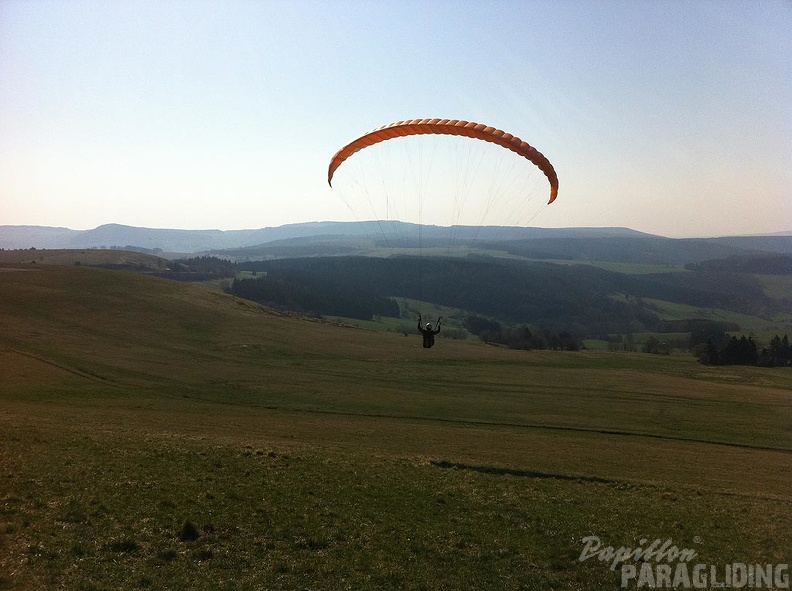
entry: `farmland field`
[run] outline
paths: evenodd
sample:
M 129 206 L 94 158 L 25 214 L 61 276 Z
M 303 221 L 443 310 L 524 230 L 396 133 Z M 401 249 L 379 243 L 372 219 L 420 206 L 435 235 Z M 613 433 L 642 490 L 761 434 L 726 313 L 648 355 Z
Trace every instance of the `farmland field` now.
M 422 350 L 419 336 L 375 331 L 286 315 L 201 287 L 127 273 L 82 268 L 7 264 L 0 281 L 0 589 L 619 589 L 622 570 L 596 558 L 581 560 L 584 537 L 597 536 L 604 546 L 635 548 L 657 539 L 697 552 L 694 562 L 718 566 L 735 563 L 788 564 L 792 545 L 792 372 L 785 368 L 701 367 L 690 357 L 603 352 L 516 351 L 442 338 L 433 350 Z

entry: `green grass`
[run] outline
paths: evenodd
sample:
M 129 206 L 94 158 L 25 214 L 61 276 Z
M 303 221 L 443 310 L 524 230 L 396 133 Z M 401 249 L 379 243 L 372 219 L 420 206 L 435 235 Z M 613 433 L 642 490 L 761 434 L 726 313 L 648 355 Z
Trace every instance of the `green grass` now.
M 583 264 L 615 272 L 636 275 L 664 273 L 674 273 L 686 271 L 684 265 L 616 262 L 609 261 L 583 260 L 579 259 L 528 259 L 537 261 L 562 265 L 578 265 Z
M 696 486 L 680 487 L 583 478 L 535 471 L 489 472 L 471 465 L 333 450 L 261 446 L 259 441 L 219 442 L 214 438 L 192 438 L 184 433 L 146 433 L 146 428 L 98 435 L 72 428 L 54 438 L 49 430 L 31 431 L 5 447 L 7 453 L 34 454 L 38 461 L 28 462 L 10 479 L 16 495 L 5 498 L 6 539 L 23 538 L 23 545 L 5 544 L 10 563 L 23 565 L 17 583 L 52 588 L 344 588 L 391 589 L 414 588 L 616 588 L 617 576 L 597 563 L 578 563 L 582 537 L 596 534 L 616 544 L 634 545 L 648 535 L 695 547 L 706 561 L 724 562 L 742 554 L 766 561 L 782 561 L 781 545 L 789 538 L 780 528 L 789 508 L 777 501 L 716 495 Z M 721 520 L 717 532 L 710 520 L 717 515 Z
M 792 276 L 786 275 L 756 275 L 768 297 L 779 300 L 784 299 L 790 299 L 792 292 Z
M 157 256 L 144 253 L 119 250 L 97 249 L 16 249 L 14 250 L 0 250 L 0 264 L 37 264 L 60 265 L 125 265 L 143 270 L 158 271 L 164 271 L 170 264 L 168 260 Z
M 780 314 L 772 318 L 767 318 L 738 313 L 720 309 L 708 308 L 702 308 L 676 303 L 648 298 L 644 298 L 645 303 L 653 305 L 658 311 L 660 317 L 667 320 L 690 319 L 700 319 L 736 323 L 744 334 L 752 332 L 763 336 L 767 335 L 771 336 L 779 333 L 783 334 L 787 330 L 792 331 L 792 318 L 785 314 Z
M 420 337 L 358 329 L 281 314 L 201 287 L 117 272 L 40 266 L 37 270 L 0 272 L 0 588 L 125 589 L 298 589 L 618 589 L 619 573 L 596 561 L 579 562 L 583 536 L 598 535 L 607 546 L 636 546 L 642 538 L 671 538 L 678 546 L 694 548 L 706 563 L 790 561 L 792 504 L 788 475 L 792 450 L 792 371 L 781 369 L 703 367 L 689 357 L 604 352 L 512 351 L 469 341 L 444 340 L 428 352 L 420 347 Z

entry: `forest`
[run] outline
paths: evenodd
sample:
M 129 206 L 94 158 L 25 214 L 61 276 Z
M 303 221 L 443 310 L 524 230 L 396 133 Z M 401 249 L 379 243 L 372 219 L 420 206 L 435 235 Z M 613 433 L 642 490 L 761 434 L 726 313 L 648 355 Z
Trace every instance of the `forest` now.
M 775 335 L 771 338 L 768 346 L 760 349 L 752 337 L 743 335 L 738 338 L 736 336 L 726 337 L 720 341 L 724 344 L 719 346 L 711 339 L 697 345 L 692 350 L 702 365 L 754 365 L 762 367 L 784 367 L 792 365 L 792 349 L 786 334 L 782 337 Z
M 401 256 L 385 258 L 365 256 L 320 256 L 236 262 L 207 256 L 172 261 L 171 269 L 162 275 L 185 280 L 228 279 L 224 287 L 229 293 L 276 308 L 317 316 L 338 316 L 364 320 L 380 317 L 399 317 L 402 313 L 395 297 L 425 302 L 464 311 L 464 329 L 484 341 L 519 348 L 580 349 L 582 339 L 601 339 L 618 349 L 637 350 L 630 337 L 636 333 L 655 333 L 641 348 L 648 353 L 667 353 L 673 348 L 691 349 L 703 364 L 756 364 L 770 366 L 789 365 L 788 344 L 781 336 L 766 347 L 759 347 L 750 336 L 728 337 L 742 330 L 739 324 L 730 320 L 666 319 L 655 301 L 662 301 L 687 306 L 768 317 L 792 312 L 792 299 L 767 295 L 758 273 L 787 275 L 791 256 L 780 255 L 734 258 L 705 261 L 667 272 L 625 273 L 576 262 L 528 261 L 478 255 L 457 258 Z
M 239 263 L 240 270 L 265 274 L 270 281 L 276 279 L 329 293 L 336 291 L 383 297 L 403 297 L 445 305 L 513 324 L 523 323 L 559 330 L 567 330 L 581 337 L 593 338 L 601 335 L 647 331 L 662 332 L 677 328 L 665 322 L 647 300 L 655 299 L 693 306 L 718 308 L 741 313 L 770 314 L 792 310 L 792 301 L 769 298 L 755 276 L 729 271 L 701 270 L 647 274 L 627 274 L 582 264 L 515 261 L 491 257 L 471 257 L 456 259 L 433 257 L 401 257 L 383 258 L 351 257 L 316 257 Z

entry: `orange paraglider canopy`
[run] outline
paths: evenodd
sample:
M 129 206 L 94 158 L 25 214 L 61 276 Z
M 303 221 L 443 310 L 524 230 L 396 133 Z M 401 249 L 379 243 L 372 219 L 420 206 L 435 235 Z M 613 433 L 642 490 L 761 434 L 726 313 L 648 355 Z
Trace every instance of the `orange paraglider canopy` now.
M 427 134 L 458 135 L 477 139 L 493 143 L 510 150 L 532 162 L 544 173 L 550 183 L 550 197 L 548 204 L 556 199 L 558 191 L 558 178 L 552 165 L 546 157 L 530 145 L 519 138 L 496 128 L 477 123 L 460 120 L 438 119 L 415 119 L 391 123 L 370 131 L 342 148 L 335 154 L 330 163 L 328 171 L 328 182 L 331 186 L 334 173 L 345 160 L 362 149 L 393 138 L 406 136 Z

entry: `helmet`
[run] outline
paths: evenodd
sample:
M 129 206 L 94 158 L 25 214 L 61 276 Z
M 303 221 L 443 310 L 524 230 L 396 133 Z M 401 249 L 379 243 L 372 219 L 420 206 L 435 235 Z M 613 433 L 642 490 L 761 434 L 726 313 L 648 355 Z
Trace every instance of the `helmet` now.
M 426 324 L 425 328 L 427 329 L 431 329 L 432 327 L 431 323 L 426 323 Z

